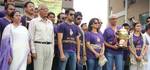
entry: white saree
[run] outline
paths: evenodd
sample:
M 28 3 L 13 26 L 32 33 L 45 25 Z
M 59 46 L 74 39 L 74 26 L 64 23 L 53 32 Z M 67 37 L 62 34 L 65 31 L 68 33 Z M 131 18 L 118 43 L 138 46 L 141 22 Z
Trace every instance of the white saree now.
M 7 33 L 10 34 L 11 38 L 12 37 L 11 43 L 13 44 L 11 44 L 12 52 L 12 57 L 13 59 L 11 65 L 10 63 L 10 67 L 9 70 L 26 70 L 27 62 L 27 57 L 29 53 L 30 50 L 29 45 L 29 37 L 28 30 L 24 27 L 20 25 L 16 27 L 15 28 L 13 24 L 10 24 L 7 26 L 6 27 L 3 33 L 5 33 L 3 35 L 4 37 Z

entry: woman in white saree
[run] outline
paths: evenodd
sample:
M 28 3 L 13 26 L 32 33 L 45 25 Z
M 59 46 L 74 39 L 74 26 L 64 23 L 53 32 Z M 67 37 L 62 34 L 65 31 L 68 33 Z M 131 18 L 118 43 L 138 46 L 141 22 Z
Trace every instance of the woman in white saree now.
M 31 56 L 27 54 L 31 53 L 30 52 L 29 43 L 29 35 L 28 31 L 25 27 L 21 25 L 20 20 L 21 22 L 21 15 L 19 11 L 16 11 L 11 14 L 13 23 L 8 25 L 4 30 L 2 37 L 2 39 L 4 39 L 8 37 L 9 37 L 10 42 L 10 46 L 9 47 L 11 48 L 12 52 L 11 58 L 8 59 L 12 59 L 9 69 L 10 70 L 26 70 L 27 60 L 28 56 Z

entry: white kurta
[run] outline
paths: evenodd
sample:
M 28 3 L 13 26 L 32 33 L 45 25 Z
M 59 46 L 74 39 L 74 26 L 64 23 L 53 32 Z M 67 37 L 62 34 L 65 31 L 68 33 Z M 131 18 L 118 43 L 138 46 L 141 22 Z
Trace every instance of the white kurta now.
M 29 51 L 29 37 L 28 30 L 24 27 L 20 25 L 21 26 L 14 27 L 14 25 L 13 24 L 9 24 L 7 28 L 11 27 L 9 28 L 11 28 L 10 32 L 12 33 L 10 33 L 12 36 L 12 49 L 13 57 L 12 55 L 13 59 L 13 60 L 10 66 L 10 70 L 26 70 L 27 62 L 27 58 Z
M 148 45 L 147 58 L 148 62 L 145 68 L 145 70 L 150 70 L 150 34 L 149 36 L 146 32 L 144 35 L 145 35 L 147 42 L 148 40 Z

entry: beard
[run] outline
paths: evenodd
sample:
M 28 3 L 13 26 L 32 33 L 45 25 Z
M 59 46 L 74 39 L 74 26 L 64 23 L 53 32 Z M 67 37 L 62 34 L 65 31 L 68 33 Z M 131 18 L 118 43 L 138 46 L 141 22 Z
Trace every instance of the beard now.
M 12 17 L 13 12 L 9 13 L 7 13 L 9 17 L 13 18 Z

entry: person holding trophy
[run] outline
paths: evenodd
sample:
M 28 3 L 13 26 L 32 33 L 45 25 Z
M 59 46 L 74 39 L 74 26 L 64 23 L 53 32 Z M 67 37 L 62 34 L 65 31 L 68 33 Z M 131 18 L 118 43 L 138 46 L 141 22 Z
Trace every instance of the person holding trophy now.
M 142 30 L 141 25 L 139 22 L 135 22 L 133 25 L 134 30 L 130 35 L 130 40 L 129 38 L 130 45 L 129 49 L 131 53 L 130 56 L 130 61 L 131 63 L 130 70 L 144 70 L 144 66 L 147 62 L 145 58 L 146 57 L 145 53 L 147 52 L 147 43 L 146 39 L 142 33 L 141 30 Z
M 119 37 L 123 35 L 124 37 L 124 33 L 125 35 L 126 33 L 124 29 L 120 29 L 123 27 L 117 25 L 117 17 L 115 15 L 111 15 L 113 16 L 110 16 L 109 21 L 109 25 L 105 30 L 103 36 L 104 37 L 106 50 L 105 51 L 105 55 L 108 61 L 106 64 L 106 70 L 113 70 L 113 64 L 115 64 L 115 66 L 116 70 L 123 70 L 123 52 L 122 48 L 125 46 L 123 42 L 124 42 L 126 41 L 122 39 L 122 37 Z M 120 38 L 120 42 L 117 40 Z M 119 32 L 117 31 L 120 30 Z M 119 36 L 116 35 L 118 34 Z
M 98 18 L 92 18 L 89 23 L 88 28 L 88 32 L 85 33 L 85 37 L 86 45 L 87 49 L 86 50 L 87 54 L 86 52 L 87 56 L 87 70 L 102 70 L 102 66 L 103 65 L 99 64 L 99 59 L 105 57 L 104 54 L 104 41 L 103 36 L 101 32 L 102 31 L 99 31 L 100 28 L 102 23 L 100 21 Z

